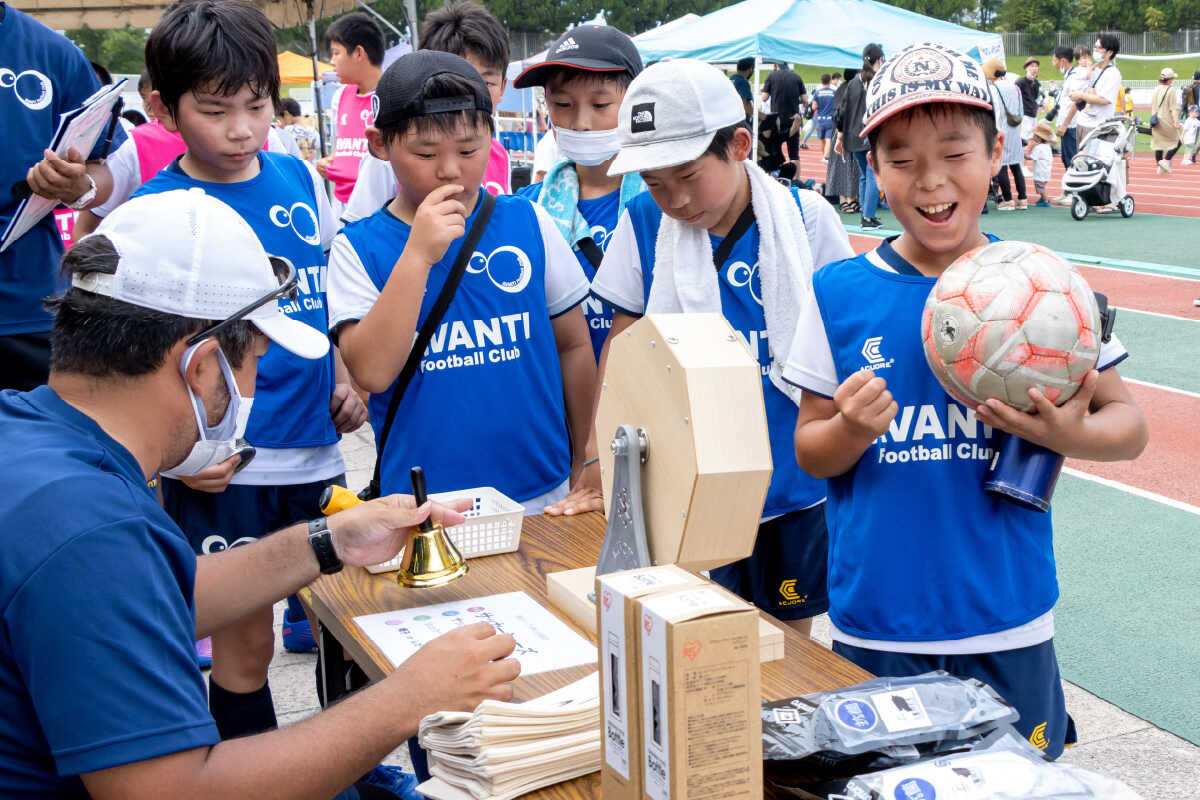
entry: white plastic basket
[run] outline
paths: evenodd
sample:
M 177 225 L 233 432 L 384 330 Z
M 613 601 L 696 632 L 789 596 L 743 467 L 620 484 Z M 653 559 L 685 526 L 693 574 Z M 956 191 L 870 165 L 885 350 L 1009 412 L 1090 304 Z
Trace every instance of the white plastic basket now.
M 519 547 L 520 532 L 524 515 L 524 507 L 492 487 L 480 487 L 471 489 L 431 494 L 430 498 L 435 501 L 447 501 L 464 497 L 473 499 L 473 507 L 462 513 L 468 518 L 463 524 L 447 530 L 448 536 L 466 559 L 516 551 Z M 403 551 L 392 559 L 366 568 L 373 573 L 378 573 L 399 570 Z

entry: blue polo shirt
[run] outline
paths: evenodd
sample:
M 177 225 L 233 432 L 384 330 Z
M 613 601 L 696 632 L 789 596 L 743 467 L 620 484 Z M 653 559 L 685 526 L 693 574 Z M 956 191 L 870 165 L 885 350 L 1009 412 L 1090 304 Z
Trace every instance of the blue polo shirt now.
M 7 225 L 16 212 L 20 202 L 12 197 L 12 186 L 25 179 L 28 169 L 43 159 L 43 150 L 50 144 L 61 114 L 77 107 L 101 87 L 86 57 L 72 42 L 11 5 L 4 5 L 4 15 L 0 23 L 0 137 L 5 154 L 0 160 L 0 231 Z M 42 299 L 57 292 L 56 276 L 64 247 L 52 214 L 48 214 L 0 255 L 0 336 L 50 330 L 52 317 L 42 306 Z M 111 149 L 115 150 L 126 138 L 119 124 L 114 132 Z M 96 158 L 103 156 L 103 135 L 89 157 Z
M 0 467 L 0 622 L 0 797 L 86 797 L 80 774 L 217 743 L 220 738 L 208 709 L 204 682 L 195 662 L 193 593 L 196 561 L 186 538 L 162 509 L 133 455 L 88 417 L 60 399 L 49 386 L 26 393 L 0 391 L 0 428 L 7 457 Z

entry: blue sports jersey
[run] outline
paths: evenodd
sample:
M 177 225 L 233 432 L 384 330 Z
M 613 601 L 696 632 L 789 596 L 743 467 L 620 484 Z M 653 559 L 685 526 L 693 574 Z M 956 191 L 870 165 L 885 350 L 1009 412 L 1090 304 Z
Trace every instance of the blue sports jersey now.
M 5 459 L 0 467 L 5 492 L 0 497 L 0 669 L 0 797 L 88 797 L 78 775 L 216 743 L 220 738 L 209 711 L 204 681 L 195 661 L 193 592 L 196 561 L 187 540 L 163 510 L 133 455 L 46 385 L 28 393 L 0 392 L 0 425 L 8 449 L 21 457 Z
M 411 491 L 408 472 L 413 465 L 423 466 L 431 493 L 491 485 L 519 502 L 545 494 L 569 478 L 570 456 L 561 373 L 551 314 L 567 312 L 579 303 L 588 291 L 581 275 L 574 294 L 553 309 L 547 309 L 547 248 L 532 204 L 524 198 L 508 194 L 498 197 L 491 217 L 453 299 L 399 405 L 396 420 L 382 451 L 381 485 L 383 493 Z M 385 207 L 371 216 L 347 225 L 342 231 L 372 283 L 381 292 L 412 230 Z M 424 323 L 462 246 L 459 238 L 430 270 L 418 318 L 418 329 Z M 385 392 L 369 397 L 370 420 L 378 440 L 394 386 Z M 469 232 L 479 206 L 465 222 Z
M 977 421 L 974 413 L 948 396 L 926 364 L 919 332 L 924 305 L 937 278 L 920 275 L 886 241 L 874 252 L 828 265 L 814 274 L 813 288 L 819 320 L 802 313 L 796 341 L 808 330 L 823 328 L 836 375 L 819 375 L 819 356 L 805 358 L 794 343 L 784 377 L 804 390 L 831 397 L 834 388 L 856 371 L 868 368 L 884 379 L 900 408 L 887 433 L 874 441 L 852 469 L 828 480 L 829 574 L 830 617 L 840 631 L 867 639 L 920 642 L 958 639 L 1003 631 L 1029 622 L 1051 610 L 1058 596 L 1049 514 L 1031 511 L 982 491 L 985 475 L 1000 440 L 996 431 Z M 1120 361 L 1102 354 L 1101 369 Z M 874 256 L 897 271 L 889 271 L 872 262 Z
M 40 161 L 57 128 L 60 114 L 77 107 L 101 87 L 85 55 L 69 40 L 7 3 L 0 24 L 0 115 L 4 156 L 0 161 L 0 232 L 17 212 L 19 201 L 12 196 L 13 185 L 25 178 L 29 168 Z M 52 317 L 42 306 L 42 300 L 64 287 L 56 283 L 64 246 L 52 212 L 0 254 L 0 336 L 50 330 Z M 116 126 L 112 142 L 113 152 L 126 139 L 122 127 Z M 103 134 L 88 157 L 99 158 L 105 154 Z
M 757 224 L 753 224 L 736 243 L 719 271 L 722 313 L 743 339 L 760 364 L 764 399 L 774 468 L 763 511 L 763 517 L 775 516 L 816 504 L 826 495 L 825 482 L 814 478 L 799 470 L 795 458 L 793 436 L 798 412 L 796 404 L 775 386 L 767 375 L 771 360 L 762 305 L 762 293 L 757 271 L 759 236 Z M 637 240 L 642 273 L 643 307 L 649 297 L 653 274 L 655 246 L 663 213 L 648 192 L 637 196 L 626 208 Z M 723 240 L 709 234 L 714 252 Z M 615 304 L 616 309 L 635 317 L 642 314 L 626 310 Z M 799 207 L 799 196 L 793 193 Z
M 834 99 L 836 94 L 835 90 L 829 87 L 822 86 L 813 92 L 812 98 L 817 104 L 817 108 L 814 116 L 823 119 L 831 119 L 834 112 Z
M 192 179 L 180 169 L 178 160 L 143 185 L 133 196 L 197 187 L 232 207 L 254 230 L 267 253 L 286 258 L 297 268 L 298 298 L 278 300 L 279 311 L 325 333 L 329 327 L 325 305 L 326 257 L 321 242 L 313 177 L 302 161 L 284 154 L 259 153 L 260 173 L 252 179 L 236 183 L 214 183 Z M 296 356 L 272 341 L 265 356 L 259 360 L 254 402 L 246 433 L 247 441 L 258 447 L 283 449 L 321 446 L 335 443 L 339 439 L 328 410 L 334 386 L 333 350 L 324 358 L 312 360 Z
M 619 189 L 601 197 L 587 200 L 580 200 L 577 204 L 578 211 L 590 228 L 593 239 L 603 253 L 606 249 L 619 219 L 621 190 Z M 584 300 L 583 307 L 590 334 L 595 356 L 598 362 L 602 348 L 612 324 L 613 309 L 596 297 L 590 296 Z M 573 248 L 576 257 L 589 281 L 595 277 L 596 268 L 580 249 Z M 536 203 L 543 184 L 538 182 L 519 190 L 518 194 Z

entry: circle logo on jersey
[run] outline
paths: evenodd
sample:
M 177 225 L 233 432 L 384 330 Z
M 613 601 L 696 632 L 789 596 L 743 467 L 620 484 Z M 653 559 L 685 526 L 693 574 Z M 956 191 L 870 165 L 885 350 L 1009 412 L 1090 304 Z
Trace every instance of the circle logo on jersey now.
M 317 215 L 310 206 L 302 202 L 296 202 L 289 208 L 279 205 L 272 206 L 268 213 L 273 224 L 281 228 L 290 228 L 301 240 L 311 245 L 321 245 L 321 239 Z
M 892 69 L 892 77 L 894 81 L 905 84 L 932 81 L 944 80 L 950 77 L 953 71 L 953 64 L 946 54 L 932 48 L 922 47 L 912 50 L 900 56 Z
M 370 100 L 370 106 L 371 104 L 370 113 L 372 118 L 379 116 L 380 106 L 380 101 L 377 94 L 373 93 Z
M 209 554 L 221 552 L 232 548 L 249 544 L 257 540 L 252 537 L 242 537 L 235 540 L 231 543 L 227 541 L 224 537 L 218 534 L 212 534 L 203 539 L 201 546 L 202 554 Z
M 910 778 L 899 783 L 896 787 L 894 793 L 895 800 L 936 800 L 936 790 L 932 784 L 922 778 Z
M 597 245 L 602 251 L 606 251 L 613 232 L 607 230 L 603 225 L 593 225 L 590 230 L 590 234 Z
M 0 68 L 0 88 L 11 88 L 18 101 L 28 109 L 34 111 L 41 110 L 49 105 L 53 97 L 53 84 L 47 76 L 35 70 L 31 69 L 18 73 L 8 68 Z
M 739 288 L 748 286 L 751 297 L 761 306 L 763 303 L 761 295 L 761 285 L 758 274 L 758 262 L 749 265 L 742 261 L 731 262 L 726 271 L 726 279 L 730 285 Z
M 364 124 L 369 125 L 375 114 L 375 97 L 373 94 L 371 109 L 364 108 L 360 113 L 360 118 Z
M 839 722 L 848 728 L 858 731 L 870 731 L 877 725 L 878 718 L 872 706 L 867 702 L 855 699 L 842 700 L 836 707 L 835 713 Z
M 533 270 L 531 261 L 524 251 L 514 246 L 507 245 L 494 249 L 487 257 L 478 251 L 474 252 L 467 266 L 467 271 L 473 274 L 486 274 L 490 281 L 499 289 L 507 293 L 518 293 L 525 289 L 531 279 Z

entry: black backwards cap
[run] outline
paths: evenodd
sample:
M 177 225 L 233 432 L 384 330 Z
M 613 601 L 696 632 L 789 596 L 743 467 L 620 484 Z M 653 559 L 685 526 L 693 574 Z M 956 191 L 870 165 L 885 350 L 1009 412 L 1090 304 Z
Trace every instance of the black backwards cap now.
M 548 73 L 555 67 L 564 67 L 591 72 L 627 72 L 633 79 L 642 71 L 643 65 L 639 52 L 628 35 L 614 27 L 597 25 L 581 25 L 562 34 L 548 49 L 546 60 L 527 68 L 513 82 L 514 88 L 520 89 L 535 86 L 544 86 Z
M 451 112 L 479 110 L 492 113 L 492 102 L 487 87 L 477 70 L 461 57 L 441 51 L 420 50 L 401 56 L 383 73 L 377 85 L 372 101 L 374 124 L 377 128 L 394 127 L 411 118 Z M 472 85 L 473 92 L 454 96 L 423 99 L 427 85 L 432 78 L 444 74 L 454 74 L 466 79 Z

